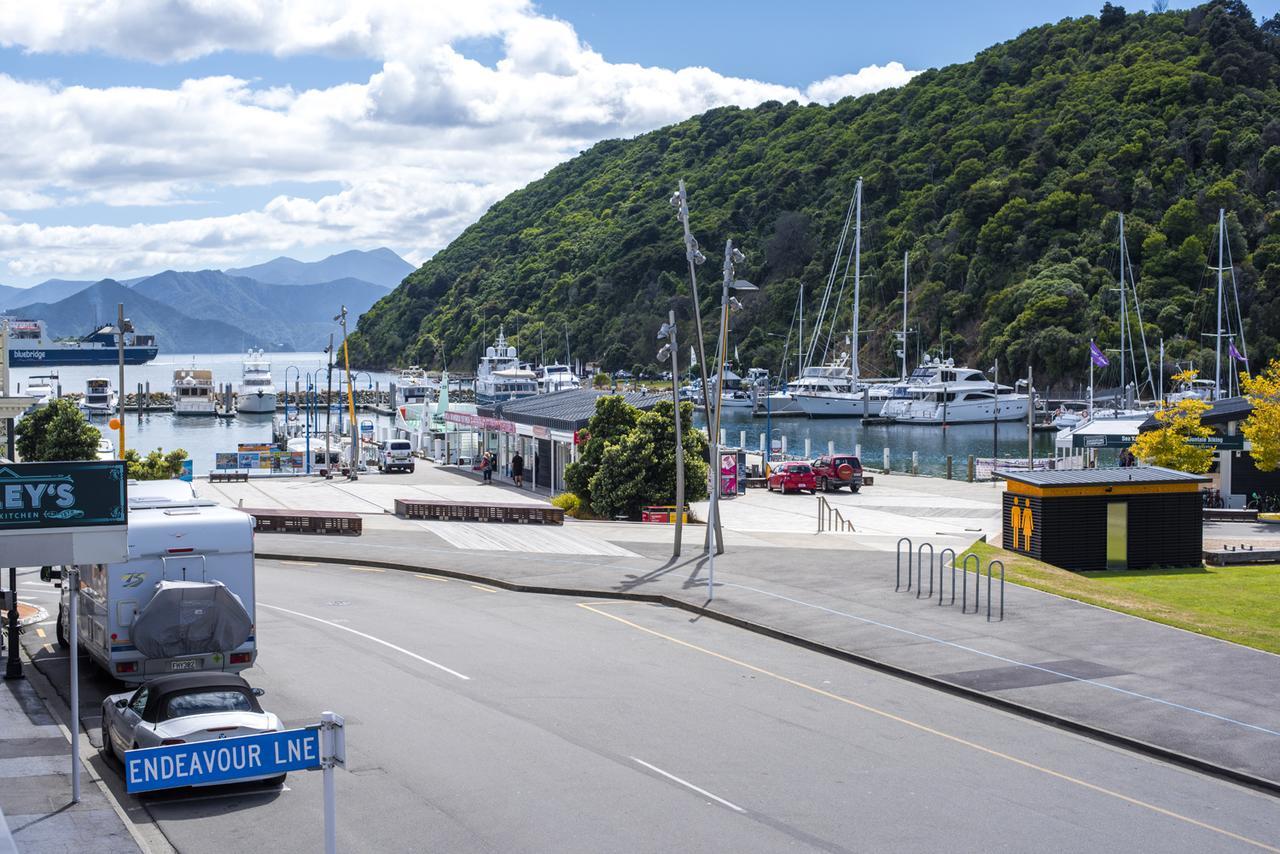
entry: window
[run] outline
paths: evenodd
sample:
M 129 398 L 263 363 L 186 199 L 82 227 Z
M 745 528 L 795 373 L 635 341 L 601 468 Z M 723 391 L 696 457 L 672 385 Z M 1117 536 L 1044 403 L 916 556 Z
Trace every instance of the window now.
M 251 698 L 241 691 L 233 689 L 221 690 L 203 691 L 177 695 L 169 698 L 166 704 L 162 720 L 166 720 L 193 715 L 227 712 L 250 712 L 255 711 Z
M 797 464 L 789 467 L 789 472 L 801 474 L 808 473 L 812 470 L 808 464 Z
M 145 686 L 137 691 L 129 703 L 129 708 L 141 717 L 147 701 L 149 693 L 149 688 Z

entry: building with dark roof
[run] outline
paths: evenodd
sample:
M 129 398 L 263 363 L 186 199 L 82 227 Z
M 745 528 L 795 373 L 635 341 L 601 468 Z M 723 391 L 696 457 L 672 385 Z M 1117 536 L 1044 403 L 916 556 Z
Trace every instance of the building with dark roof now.
M 598 399 L 616 393 L 592 389 L 575 389 L 499 402 L 477 407 L 478 425 L 475 430 L 481 435 L 480 447 L 497 452 L 499 476 L 510 477 L 511 463 L 517 452 L 524 461 L 525 483 L 555 493 L 563 490 L 563 476 L 565 465 L 576 460 L 578 451 L 577 436 L 595 412 Z M 642 410 L 648 410 L 669 396 L 631 392 L 617 393 L 625 402 Z

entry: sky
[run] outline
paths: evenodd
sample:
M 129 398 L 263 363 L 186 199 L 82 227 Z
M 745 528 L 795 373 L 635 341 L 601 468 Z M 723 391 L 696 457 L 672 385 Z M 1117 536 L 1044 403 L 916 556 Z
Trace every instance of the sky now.
M 723 104 L 749 107 L 770 99 L 828 102 L 904 84 L 922 70 L 970 60 L 979 50 L 1040 24 L 1097 12 L 1099 0 L 929 2 L 656 0 L 603 3 L 595 0 L 217 0 L 43 0 L 39 3 L 0 3 L 0 278 L 0 284 L 26 286 L 51 278 L 123 278 L 165 270 L 245 266 L 284 254 L 308 261 L 351 248 L 389 247 L 416 264 L 429 258 L 498 200 L 602 139 L 633 136 Z M 1259 18 L 1277 13 L 1280 0 L 1249 4 Z

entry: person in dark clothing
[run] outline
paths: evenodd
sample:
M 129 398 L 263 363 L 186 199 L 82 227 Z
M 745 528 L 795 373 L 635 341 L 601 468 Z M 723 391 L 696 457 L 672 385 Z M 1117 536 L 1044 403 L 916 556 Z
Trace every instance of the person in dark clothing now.
M 523 476 L 524 462 L 523 458 L 517 450 L 510 463 L 512 476 L 517 487 L 522 487 L 523 483 Z
M 487 483 L 492 483 L 492 475 L 494 467 L 494 460 L 493 456 L 490 452 L 486 451 L 482 460 L 483 481 Z

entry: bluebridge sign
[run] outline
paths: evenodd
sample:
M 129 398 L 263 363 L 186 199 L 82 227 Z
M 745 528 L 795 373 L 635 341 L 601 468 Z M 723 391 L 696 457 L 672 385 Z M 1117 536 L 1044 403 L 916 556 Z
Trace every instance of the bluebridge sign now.
M 76 528 L 125 525 L 126 491 L 125 463 L 112 461 L 0 464 L 0 531 L 27 529 Z

